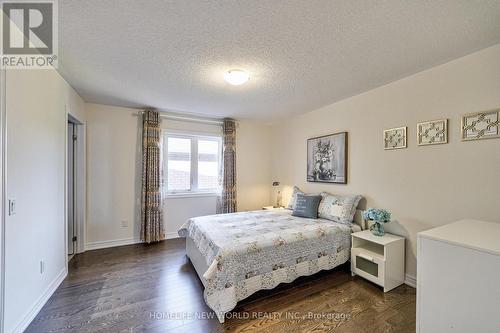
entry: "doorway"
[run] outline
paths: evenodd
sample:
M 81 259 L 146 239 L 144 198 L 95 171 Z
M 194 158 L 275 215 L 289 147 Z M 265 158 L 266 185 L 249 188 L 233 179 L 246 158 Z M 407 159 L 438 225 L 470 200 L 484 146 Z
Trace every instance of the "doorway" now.
M 77 142 L 78 135 L 77 124 L 69 119 L 68 123 L 67 156 L 67 222 L 68 252 L 69 260 L 75 253 L 75 249 L 77 238 L 76 229 L 77 231 L 75 208 L 76 204 L 75 200 L 76 196 L 76 156 Z
M 85 194 L 84 181 L 85 177 L 84 170 L 84 134 L 83 123 L 68 113 L 67 130 L 67 154 L 66 152 L 67 164 L 66 194 L 67 198 L 66 211 L 67 216 L 66 220 L 67 240 L 67 256 L 68 262 L 76 254 L 83 251 L 83 241 L 84 201 Z

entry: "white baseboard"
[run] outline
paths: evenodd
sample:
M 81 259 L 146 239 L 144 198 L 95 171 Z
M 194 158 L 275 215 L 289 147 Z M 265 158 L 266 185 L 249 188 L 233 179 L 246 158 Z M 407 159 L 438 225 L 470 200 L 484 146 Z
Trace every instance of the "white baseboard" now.
M 104 241 L 92 242 L 85 244 L 85 251 L 114 247 L 128 245 L 141 243 L 141 240 L 138 238 L 127 238 L 123 239 L 110 240 Z M 169 232 L 165 234 L 165 239 L 170 239 L 179 238 L 177 232 Z
M 59 286 L 66 277 L 67 272 L 65 267 L 49 285 L 42 294 L 33 305 L 30 310 L 25 316 L 18 324 L 13 330 L 12 333 L 20 333 L 24 332 L 29 325 L 49 299 Z
M 126 239 L 121 239 L 102 241 L 86 243 L 85 246 L 85 251 L 114 247 L 141 243 L 141 240 L 138 238 L 124 238 Z
M 177 232 L 167 232 L 165 235 L 165 239 L 171 239 L 180 238 Z
M 415 288 L 416 288 L 416 278 L 413 276 L 406 274 L 405 275 L 405 279 L 404 283 L 409 286 Z

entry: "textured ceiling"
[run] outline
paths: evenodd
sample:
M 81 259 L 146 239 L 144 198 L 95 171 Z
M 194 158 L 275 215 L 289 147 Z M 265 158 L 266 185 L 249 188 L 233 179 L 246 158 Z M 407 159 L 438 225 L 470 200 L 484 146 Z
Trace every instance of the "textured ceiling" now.
M 60 72 L 87 102 L 91 102 L 131 107 L 148 107 L 215 117 L 230 116 L 240 119 L 273 120 L 311 110 L 376 87 L 500 42 L 500 0 L 403 1 L 399 0 L 378 1 L 360 0 L 291 1 L 271 0 L 266 1 L 118 0 L 59 0 Z M 251 80 L 245 85 L 234 87 L 223 81 L 223 71 L 239 67 L 250 72 Z

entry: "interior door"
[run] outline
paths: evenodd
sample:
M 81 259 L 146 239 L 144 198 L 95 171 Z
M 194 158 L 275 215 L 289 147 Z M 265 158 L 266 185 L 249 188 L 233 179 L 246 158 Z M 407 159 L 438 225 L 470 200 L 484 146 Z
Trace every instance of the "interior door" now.
M 76 124 L 69 122 L 68 125 L 67 166 L 67 196 L 68 194 L 67 203 L 67 214 L 68 214 L 67 218 L 68 224 L 67 228 L 68 232 L 67 236 L 68 238 L 68 255 L 74 255 L 75 241 L 74 237 L 75 235 L 75 226 L 74 210 L 75 206 L 74 204 L 75 174 L 75 136 Z

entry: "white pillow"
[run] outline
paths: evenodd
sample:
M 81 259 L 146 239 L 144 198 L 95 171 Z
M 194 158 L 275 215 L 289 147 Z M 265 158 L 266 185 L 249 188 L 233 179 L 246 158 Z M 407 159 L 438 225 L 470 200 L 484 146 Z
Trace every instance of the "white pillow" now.
M 318 210 L 318 214 L 319 218 L 328 219 L 333 221 L 347 224 L 351 224 L 353 220 L 358 204 L 362 197 L 361 195 L 347 196 L 335 195 L 324 192 L 321 192 L 322 198 Z
M 300 190 L 297 186 L 294 186 L 293 189 L 293 191 L 289 202 L 287 208 L 288 209 L 294 210 L 295 208 L 296 201 L 297 197 L 297 193 L 305 194 L 304 192 Z

